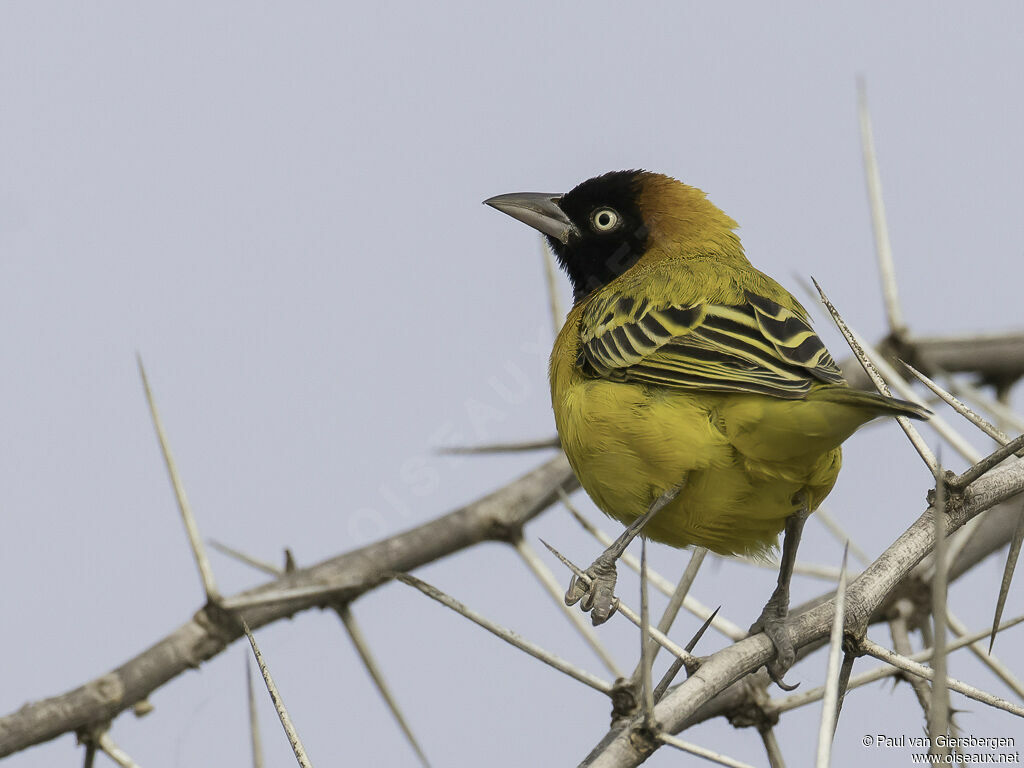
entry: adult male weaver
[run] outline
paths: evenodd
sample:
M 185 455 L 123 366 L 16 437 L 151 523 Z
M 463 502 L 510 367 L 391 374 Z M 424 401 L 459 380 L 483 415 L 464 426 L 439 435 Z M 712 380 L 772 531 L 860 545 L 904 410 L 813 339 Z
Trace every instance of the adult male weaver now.
M 831 356 L 810 325 L 806 311 L 788 291 L 749 264 L 735 230 L 738 225 L 695 188 L 663 175 L 642 171 L 618 171 L 587 180 L 564 195 L 527 193 L 495 196 L 485 203 L 543 232 L 572 285 L 575 302 L 554 345 L 550 363 L 552 404 L 561 444 L 581 484 L 602 511 L 629 525 L 624 533 L 587 571 L 589 585 L 574 579 L 565 598 L 571 604 L 581 599 L 597 625 L 612 614 L 616 560 L 636 533 L 675 546 L 699 545 L 721 554 L 763 555 L 776 546 L 779 532 L 786 529 L 778 584 L 751 631 L 765 630 L 777 650 L 768 672 L 779 685 L 796 656 L 786 628 L 792 570 L 804 521 L 832 489 L 841 465 L 841 443 L 863 424 L 884 414 L 926 418 L 929 412 L 913 404 L 849 388 Z

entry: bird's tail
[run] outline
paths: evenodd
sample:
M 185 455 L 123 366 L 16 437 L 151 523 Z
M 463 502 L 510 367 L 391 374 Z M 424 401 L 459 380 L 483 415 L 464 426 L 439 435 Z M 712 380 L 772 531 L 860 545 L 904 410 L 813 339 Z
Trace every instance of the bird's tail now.
M 812 391 L 811 397 L 834 403 L 856 407 L 875 412 L 876 416 L 905 416 L 921 420 L 927 420 L 932 415 L 931 411 L 924 407 L 907 401 L 861 390 L 837 386 L 826 386 Z

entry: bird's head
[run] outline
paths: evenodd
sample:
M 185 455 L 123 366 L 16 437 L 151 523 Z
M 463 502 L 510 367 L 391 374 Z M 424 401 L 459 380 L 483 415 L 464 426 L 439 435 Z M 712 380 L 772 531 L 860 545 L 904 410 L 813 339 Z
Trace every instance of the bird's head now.
M 668 258 L 699 258 L 744 259 L 739 240 L 733 231 L 738 225 L 707 199 L 702 191 L 664 175 L 640 170 L 610 172 L 585 181 L 565 194 L 521 193 L 499 195 L 483 202 L 542 232 L 571 281 L 576 302 L 629 270 L 634 264 Z

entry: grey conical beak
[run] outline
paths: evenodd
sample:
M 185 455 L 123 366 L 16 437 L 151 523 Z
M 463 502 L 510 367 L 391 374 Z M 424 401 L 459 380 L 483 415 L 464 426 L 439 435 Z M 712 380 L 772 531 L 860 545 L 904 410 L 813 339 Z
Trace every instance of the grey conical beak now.
M 535 193 L 514 193 L 500 195 L 487 199 L 484 203 L 514 218 L 563 243 L 567 243 L 571 233 L 576 232 L 576 228 L 559 205 L 562 196 L 557 194 Z

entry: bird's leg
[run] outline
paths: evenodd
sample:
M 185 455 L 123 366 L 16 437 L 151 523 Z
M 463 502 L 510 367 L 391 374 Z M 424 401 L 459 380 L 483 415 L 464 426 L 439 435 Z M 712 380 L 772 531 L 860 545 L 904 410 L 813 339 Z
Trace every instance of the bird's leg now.
M 795 650 L 786 625 L 789 607 L 790 593 L 790 584 L 796 559 L 796 554 L 804 525 L 810 513 L 805 494 L 800 507 L 786 520 L 782 555 L 777 585 L 757 620 L 749 630 L 752 634 L 763 630 L 775 646 L 776 657 L 766 665 L 770 677 L 782 690 L 794 690 L 799 684 L 789 685 L 784 682 L 783 678 L 795 661 Z
M 591 565 L 584 573 L 587 579 L 573 577 L 565 596 L 565 603 L 571 606 L 582 599 L 581 607 L 585 611 L 591 611 L 592 622 L 595 626 L 604 623 L 615 612 L 617 604 L 613 594 L 617 578 L 616 563 L 629 544 L 643 529 L 653 517 L 679 494 L 685 485 L 684 481 L 678 485 L 668 490 L 654 500 L 646 513 L 631 523 L 622 533 Z

